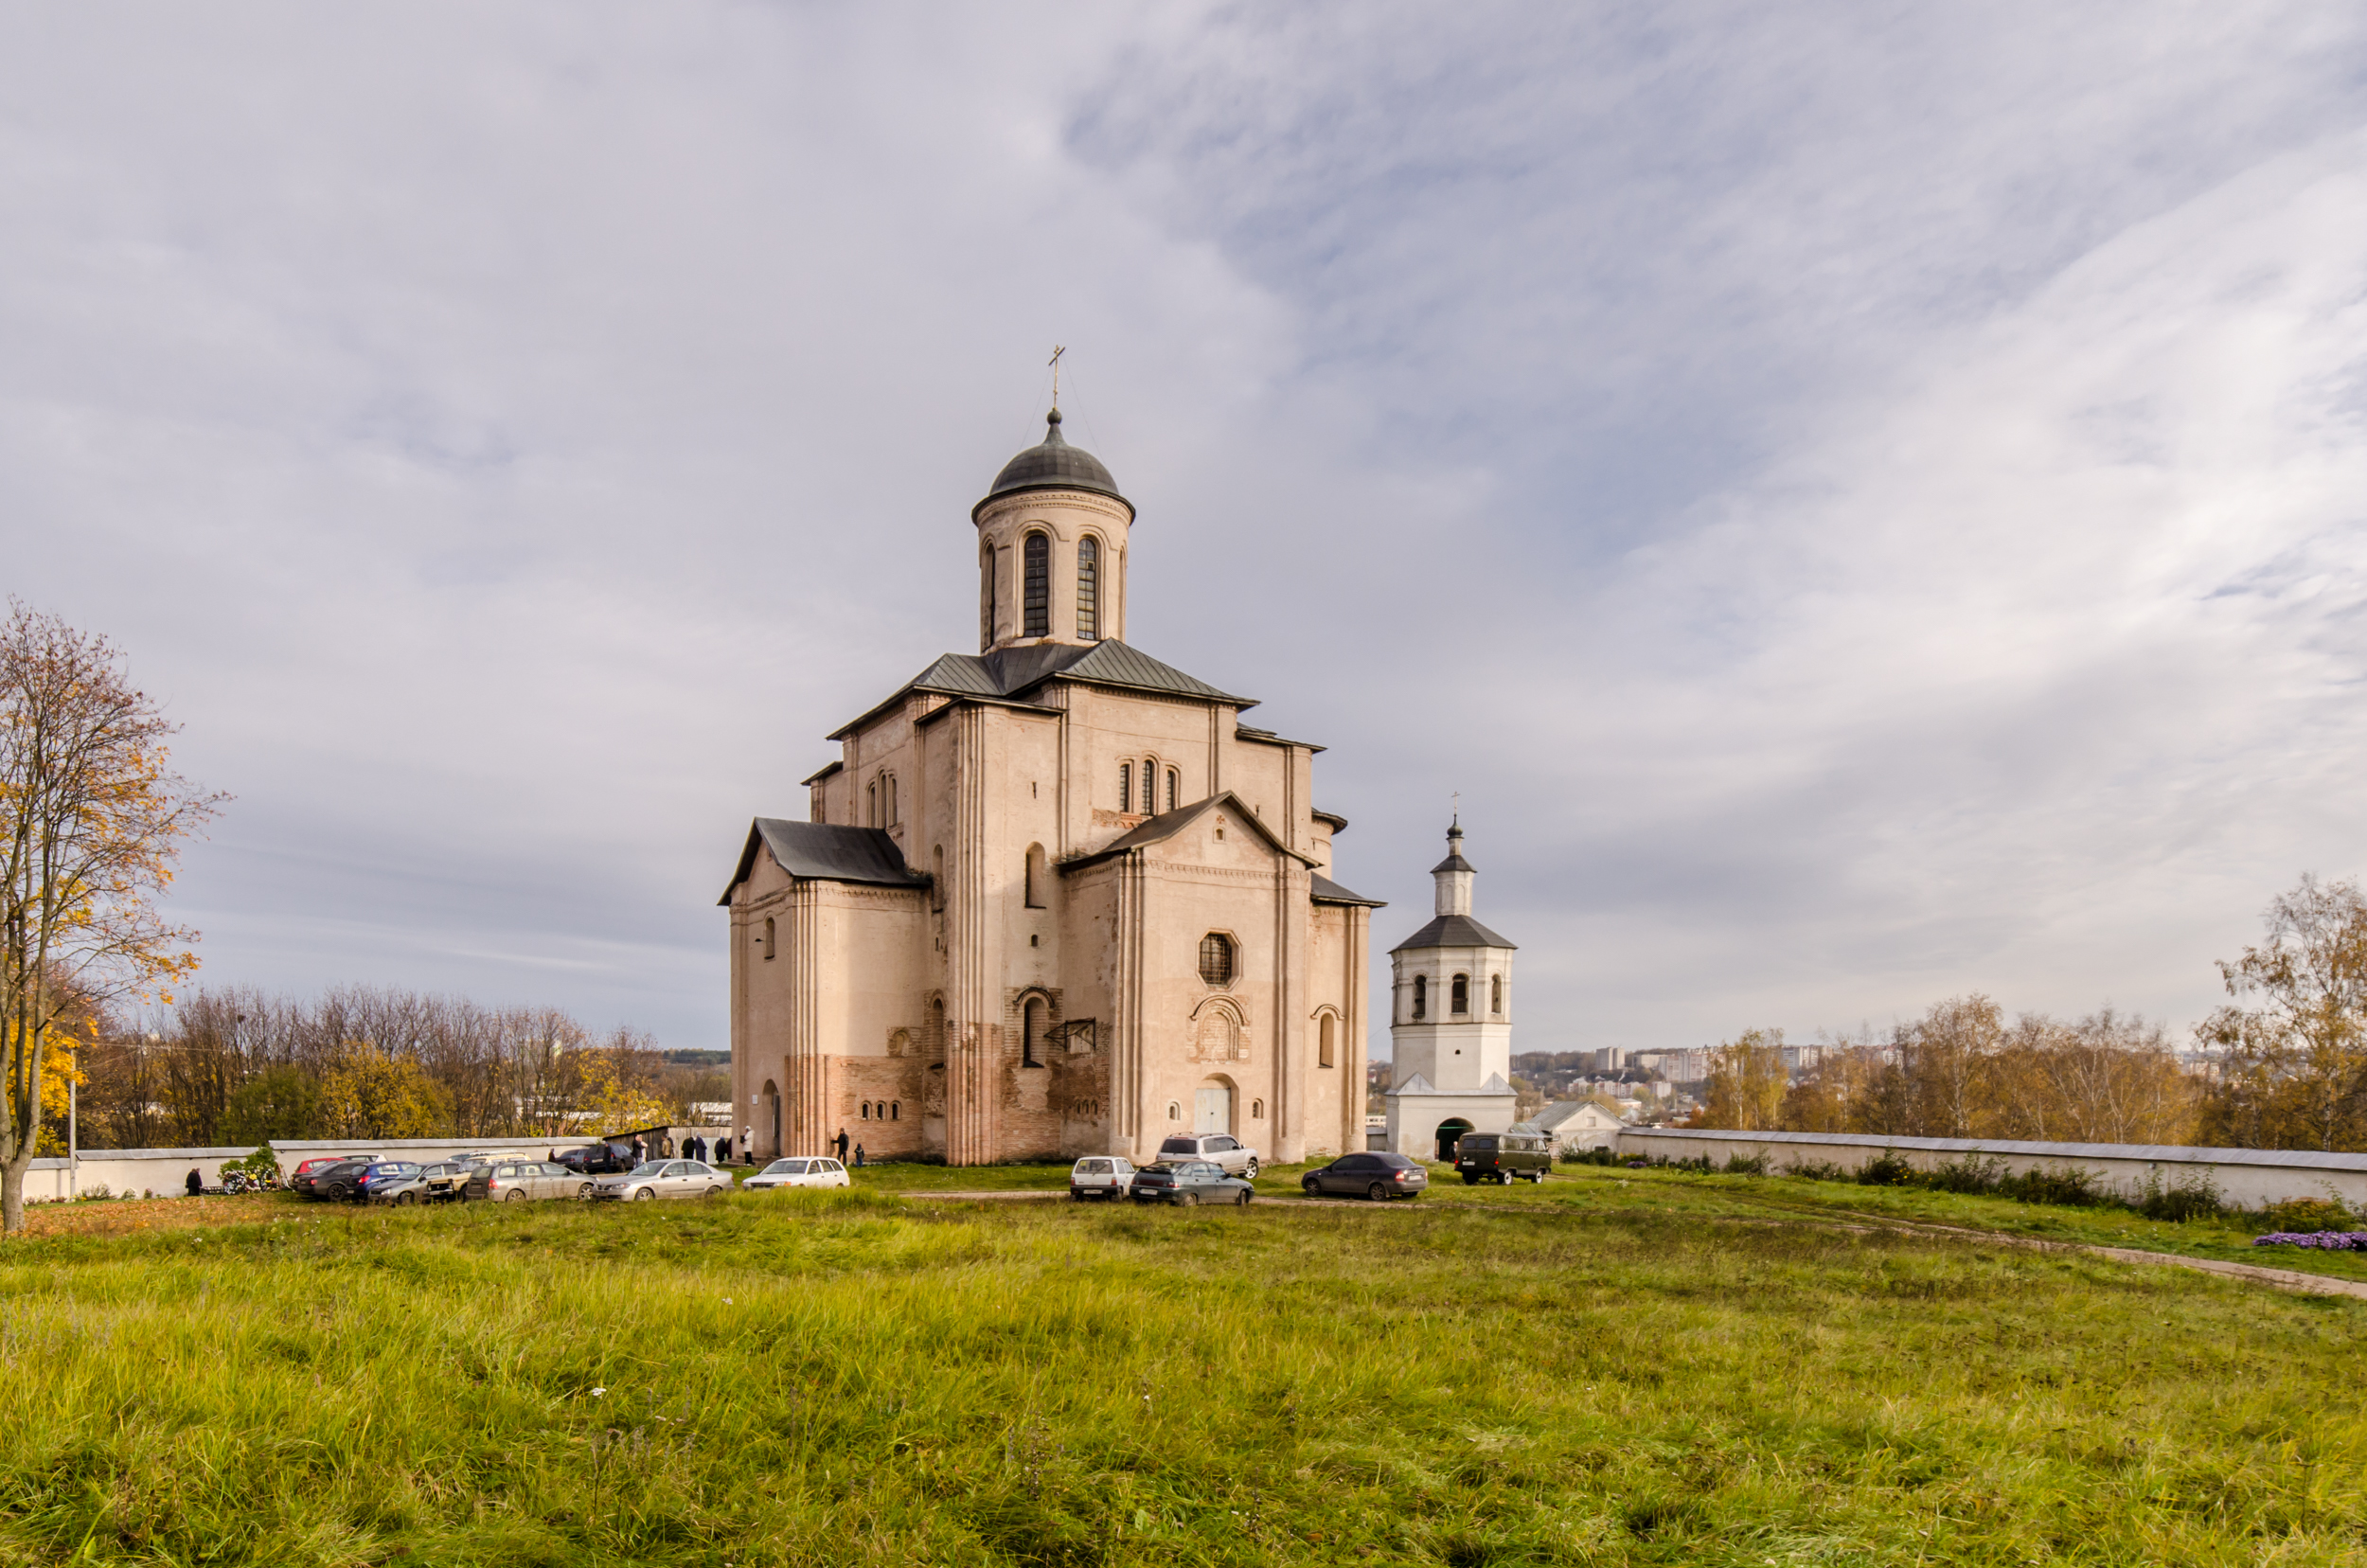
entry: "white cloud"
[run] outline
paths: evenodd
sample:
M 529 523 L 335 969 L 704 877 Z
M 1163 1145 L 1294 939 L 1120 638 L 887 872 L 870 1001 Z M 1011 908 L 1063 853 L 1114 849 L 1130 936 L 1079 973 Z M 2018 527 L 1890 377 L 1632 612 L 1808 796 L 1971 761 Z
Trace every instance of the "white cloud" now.
M 722 946 L 710 902 L 748 814 L 794 809 L 827 731 L 949 646 L 970 617 L 966 507 L 1040 416 L 1041 356 L 1070 343 L 1077 425 L 1141 504 L 1132 618 L 1153 652 L 1270 700 L 1267 722 L 1330 743 L 1318 787 L 1353 818 L 1342 875 L 1397 902 L 1376 930 L 1410 926 L 1448 790 L 1467 791 L 1491 918 L 1522 942 L 1528 1044 L 1692 1042 L 1757 1022 L 1844 1025 L 1979 985 L 2017 1005 L 2194 1012 L 2259 904 L 2301 868 L 2353 869 L 2357 565 L 2359 27 L 2308 7 L 1980 8 L 1867 18 L 1862 8 L 1215 9 L 825 12 L 721 4 L 25 11 L 0 27 L 0 502 L 14 591 L 116 634 L 185 721 L 188 770 L 240 797 L 180 895 L 209 932 L 207 976 L 300 988 L 359 978 L 563 1003 L 697 1045 L 721 1040 Z

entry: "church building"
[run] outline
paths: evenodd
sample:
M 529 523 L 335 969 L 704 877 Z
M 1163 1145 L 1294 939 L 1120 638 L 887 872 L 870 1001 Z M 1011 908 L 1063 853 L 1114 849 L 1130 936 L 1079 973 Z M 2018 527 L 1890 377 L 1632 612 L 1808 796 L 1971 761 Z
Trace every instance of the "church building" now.
M 1109 1152 L 1147 1163 L 1169 1134 L 1228 1133 L 1277 1162 L 1362 1148 L 1370 900 L 1330 881 L 1333 838 L 1347 823 L 1314 804 L 1313 745 L 1241 722 L 1254 704 L 1153 659 L 1126 641 L 1131 505 L 1100 461 L 1064 440 L 1056 406 L 1043 442 L 1014 456 L 971 511 L 979 582 L 979 653 L 946 653 L 832 735 L 841 755 L 807 780 L 807 820 L 756 819 L 721 902 L 729 911 L 732 1060 L 736 1102 L 757 1156 L 819 1153 L 843 1130 L 873 1158 L 940 1158 L 956 1165 Z
M 1509 1081 L 1511 1051 L 1511 972 L 1514 945 L 1472 918 L 1474 868 L 1464 857 L 1459 816 L 1447 833 L 1448 855 L 1433 870 L 1435 918 L 1393 950 L 1392 1089 L 1385 1095 L 1387 1149 L 1420 1159 L 1451 1160 L 1454 1141 L 1466 1132 L 1501 1133 L 1515 1125 L 1518 1096 Z

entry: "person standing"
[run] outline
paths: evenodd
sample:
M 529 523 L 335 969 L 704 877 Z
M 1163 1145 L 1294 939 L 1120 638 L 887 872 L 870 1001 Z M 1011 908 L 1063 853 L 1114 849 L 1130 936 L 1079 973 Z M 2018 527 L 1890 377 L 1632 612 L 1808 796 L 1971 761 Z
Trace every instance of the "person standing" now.
M 853 1163 L 857 1168 L 863 1167 L 865 1164 L 865 1151 L 863 1144 L 857 1143 L 854 1148 L 854 1154 Z
M 752 1124 L 744 1127 L 739 1147 L 743 1163 L 753 1163 L 753 1139 L 754 1130 Z
M 647 1149 L 643 1139 L 637 1133 L 633 1139 L 632 1146 L 633 1156 L 636 1166 L 647 1162 Z
M 205 1184 L 200 1170 L 193 1167 L 187 1174 L 185 1184 L 187 1194 L 192 1197 L 202 1195 Z
M 847 1159 L 850 1141 L 846 1131 L 842 1127 L 834 1141 L 837 1158 L 843 1166 Z
M 717 1142 L 718 1164 L 729 1164 L 731 1160 L 731 1138 L 727 1132 Z

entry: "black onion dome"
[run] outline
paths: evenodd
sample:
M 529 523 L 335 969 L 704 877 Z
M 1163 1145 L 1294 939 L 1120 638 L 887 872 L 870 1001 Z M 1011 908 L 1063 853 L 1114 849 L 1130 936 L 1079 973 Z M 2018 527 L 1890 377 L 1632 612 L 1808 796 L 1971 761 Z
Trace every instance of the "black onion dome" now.
M 1130 514 L 1133 508 L 1118 490 L 1108 469 L 1094 455 L 1068 443 L 1060 432 L 1061 417 L 1056 406 L 1048 415 L 1045 441 L 1017 454 L 1003 467 L 980 506 L 1007 493 L 1054 489 L 1077 490 L 1109 496 L 1126 505 Z

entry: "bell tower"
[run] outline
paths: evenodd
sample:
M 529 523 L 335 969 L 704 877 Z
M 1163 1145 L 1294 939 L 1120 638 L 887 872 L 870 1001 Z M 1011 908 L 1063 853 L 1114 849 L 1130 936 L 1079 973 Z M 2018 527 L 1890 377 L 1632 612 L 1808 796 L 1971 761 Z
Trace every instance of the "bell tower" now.
M 1065 441 L 1057 404 L 1048 414 L 1045 439 L 1009 460 L 972 514 L 979 538 L 981 652 L 1042 643 L 1083 645 L 1124 637 L 1126 619 L 1126 560 L 1134 509 L 1099 459 Z
M 1512 1008 L 1511 975 L 1515 945 L 1472 918 L 1475 869 L 1464 856 L 1459 816 L 1447 832 L 1448 856 L 1433 868 L 1434 918 L 1393 951 L 1392 1088 L 1386 1096 L 1389 1149 L 1420 1158 L 1450 1158 L 1453 1140 L 1464 1131 L 1501 1132 L 1513 1124 L 1518 1098 L 1509 1082 Z

